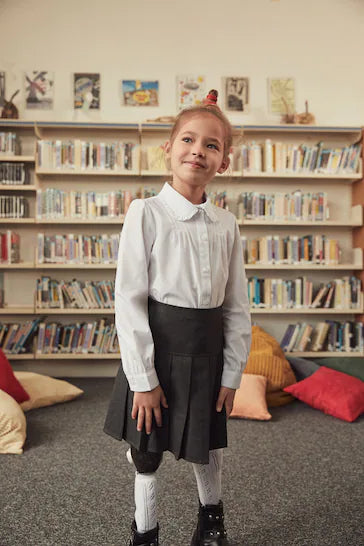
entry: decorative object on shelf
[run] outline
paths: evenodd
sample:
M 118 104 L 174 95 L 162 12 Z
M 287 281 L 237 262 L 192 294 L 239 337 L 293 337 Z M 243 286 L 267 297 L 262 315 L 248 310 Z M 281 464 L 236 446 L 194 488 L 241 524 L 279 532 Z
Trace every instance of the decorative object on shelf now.
M 298 117 L 296 113 L 291 111 L 291 108 L 287 101 L 285 97 L 282 96 L 281 98 L 285 108 L 286 112 L 282 115 L 281 119 L 281 123 L 290 124 L 294 124 L 298 123 Z
M 308 107 L 308 102 L 306 99 L 305 104 L 305 112 L 298 114 L 297 115 L 297 123 L 302 124 L 312 125 L 315 124 L 315 116 L 311 113 L 309 112 Z
M 74 73 L 74 109 L 100 109 L 100 73 Z
M 174 116 L 162 116 L 152 119 L 147 119 L 146 122 L 149 123 L 168 123 L 173 124 L 175 121 L 176 117 Z
M 225 93 L 225 104 L 224 108 L 228 111 L 237 111 L 247 113 L 249 109 L 249 78 L 245 77 L 227 77 L 223 79 L 223 86 Z
M 181 76 L 177 76 L 177 109 L 180 110 L 189 107 L 195 106 L 201 104 L 203 99 L 205 95 L 205 76 L 199 75 L 183 75 Z
M 122 80 L 122 86 L 123 106 L 159 106 L 159 81 L 127 80 Z
M 20 90 L 18 88 L 18 90 L 14 92 L 9 101 L 7 101 L 4 96 L 4 102 L 2 111 L 1 116 L 1 118 L 6 119 L 18 119 L 19 117 L 19 113 L 18 109 L 13 102 L 13 100 Z
M 0 71 L 0 106 L 2 106 L 4 105 L 5 97 L 5 73 L 4 71 Z
M 281 123 L 290 124 L 294 124 L 311 125 L 315 124 L 315 116 L 308 111 L 308 100 L 305 101 L 305 112 L 298 114 L 296 112 L 292 112 L 289 104 L 285 97 L 281 97 L 284 104 L 286 112 L 282 116 Z
M 34 109 L 49 110 L 53 108 L 54 72 L 34 70 L 29 73 L 25 73 L 24 75 L 25 103 L 26 109 Z
M 289 115 L 292 116 L 295 111 L 295 82 L 293 78 L 268 78 L 268 93 L 269 109 L 270 113 L 275 114 Z M 288 121 L 285 123 L 296 123 L 293 121 Z

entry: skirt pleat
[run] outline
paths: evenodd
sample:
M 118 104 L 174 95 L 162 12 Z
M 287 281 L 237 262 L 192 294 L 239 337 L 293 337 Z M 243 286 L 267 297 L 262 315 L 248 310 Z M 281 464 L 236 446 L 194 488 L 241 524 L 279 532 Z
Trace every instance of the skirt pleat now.
M 103 431 L 119 440 L 123 439 L 140 451 L 147 452 L 156 452 L 171 451 L 176 458 L 207 465 L 209 461 L 209 450 L 227 447 L 226 417 L 225 408 L 220 413 L 216 411 L 216 404 L 221 384 L 223 361 L 222 309 L 189 309 L 172 306 L 149 300 L 149 319 L 155 347 L 155 366 L 159 381 L 167 399 L 168 408 L 161 407 L 162 415 L 162 427 L 158 427 L 153 417 L 151 435 L 146 435 L 145 430 L 138 432 L 136 428 L 137 422 L 131 418 L 134 394 L 130 389 L 121 364 L 117 374 Z

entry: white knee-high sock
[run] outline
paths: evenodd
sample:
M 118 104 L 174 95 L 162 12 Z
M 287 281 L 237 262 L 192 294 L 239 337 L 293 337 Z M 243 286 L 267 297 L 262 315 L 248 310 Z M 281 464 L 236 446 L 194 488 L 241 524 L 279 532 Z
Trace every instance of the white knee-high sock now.
M 156 475 L 155 473 L 143 474 L 136 472 L 135 475 L 135 520 L 138 533 L 144 533 L 155 528 L 157 525 L 157 514 Z
M 223 455 L 223 449 L 211 450 L 209 456 L 209 464 L 204 465 L 193 463 L 193 467 L 197 483 L 199 498 L 202 505 L 212 504 L 217 505 L 221 499 L 221 479 Z

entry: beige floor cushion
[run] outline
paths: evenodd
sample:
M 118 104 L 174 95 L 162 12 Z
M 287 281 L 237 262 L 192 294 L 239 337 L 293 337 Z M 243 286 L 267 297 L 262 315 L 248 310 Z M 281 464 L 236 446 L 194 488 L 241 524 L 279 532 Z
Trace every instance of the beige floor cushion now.
M 81 395 L 84 391 L 66 381 L 57 379 L 44 375 L 31 372 L 21 371 L 16 371 L 14 374 L 20 383 L 29 395 L 31 398 L 20 405 L 24 412 L 38 408 L 52 405 L 63 402 L 69 401 Z
M 26 419 L 23 411 L 18 403 L 8 394 L 4 391 L 0 390 L 0 453 L 17 454 L 23 454 L 23 447 L 26 437 Z

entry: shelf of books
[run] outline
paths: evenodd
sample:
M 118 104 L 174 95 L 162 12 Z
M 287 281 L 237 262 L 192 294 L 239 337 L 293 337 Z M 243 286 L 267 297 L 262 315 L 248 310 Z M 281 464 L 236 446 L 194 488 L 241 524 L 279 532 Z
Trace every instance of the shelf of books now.
M 154 196 L 170 177 L 164 158 L 164 148 L 171 126 L 167 124 L 134 124 L 0 121 L 0 316 L 0 345 L 19 368 L 61 375 L 113 375 L 120 357 L 114 321 L 114 282 L 119 235 L 131 199 Z M 216 176 L 207 191 L 215 205 L 227 208 L 236 215 L 241 233 L 253 321 L 275 336 L 287 353 L 310 358 L 339 355 L 364 357 L 363 264 L 364 233 L 363 222 L 364 186 L 362 171 L 362 131 L 360 127 L 251 126 L 234 126 L 234 144 L 230 156 L 230 167 L 223 176 Z

